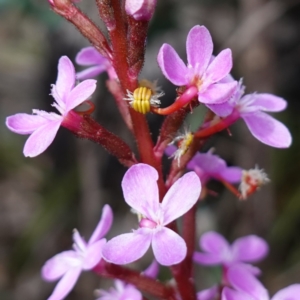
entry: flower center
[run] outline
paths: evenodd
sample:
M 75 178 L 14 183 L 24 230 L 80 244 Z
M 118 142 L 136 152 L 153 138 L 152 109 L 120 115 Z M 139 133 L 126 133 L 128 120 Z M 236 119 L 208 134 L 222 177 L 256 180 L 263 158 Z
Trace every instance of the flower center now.
M 153 229 L 157 227 L 157 223 L 153 221 L 146 218 L 142 218 L 139 224 L 140 227 L 142 228 L 146 228 Z

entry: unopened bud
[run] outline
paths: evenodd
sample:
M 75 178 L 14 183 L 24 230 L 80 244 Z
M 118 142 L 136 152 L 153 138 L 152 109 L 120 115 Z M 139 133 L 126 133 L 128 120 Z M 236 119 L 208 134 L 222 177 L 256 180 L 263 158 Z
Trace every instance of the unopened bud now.
M 126 0 L 125 7 L 126 13 L 134 18 L 135 20 L 140 21 L 149 21 L 153 15 L 156 5 L 157 0 Z

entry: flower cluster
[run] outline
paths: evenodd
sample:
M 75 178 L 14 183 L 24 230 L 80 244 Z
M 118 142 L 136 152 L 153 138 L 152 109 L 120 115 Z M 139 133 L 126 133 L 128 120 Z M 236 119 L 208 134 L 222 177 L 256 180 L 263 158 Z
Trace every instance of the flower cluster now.
M 195 26 L 189 31 L 186 42 L 187 64 L 183 62 L 172 46 L 163 43 L 156 60 L 164 76 L 178 87 L 176 98 L 169 107 L 161 107 L 163 93 L 146 80 L 142 81 L 137 78 L 143 65 L 148 26 L 156 7 L 156 0 L 126 0 L 122 5 L 117 1 L 97 1 L 100 16 L 107 29 L 109 40 L 102 32 L 76 5 L 76 1 L 49 0 L 52 9 L 70 21 L 94 46 L 81 49 L 75 58 L 76 64 L 87 68 L 77 73 L 71 61 L 66 55 L 59 58 L 57 79 L 50 91 L 59 114 L 34 109 L 33 114 L 19 113 L 6 118 L 7 129 L 19 134 L 30 135 L 24 146 L 24 156 L 34 157 L 45 151 L 53 141 L 61 125 L 79 137 L 91 140 L 102 146 L 128 168 L 121 183 L 125 202 L 136 212 L 139 218 L 132 231 L 118 235 L 107 241 L 104 237 L 113 224 L 113 211 L 107 203 L 103 208 L 102 217 L 87 243 L 75 229 L 73 235 L 73 250 L 65 251 L 49 259 L 42 268 L 42 279 L 49 281 L 60 280 L 48 300 L 62 300 L 70 293 L 82 271 L 91 271 L 101 277 L 114 279 L 114 288 L 107 290 L 100 289 L 95 292 L 98 300 L 142 300 L 145 292 L 159 299 L 210 300 L 264 300 L 270 299 L 267 291 L 257 278 L 261 271 L 250 264 L 264 258 L 269 250 L 266 241 L 255 235 L 238 238 L 231 246 L 220 234 L 211 231 L 204 234 L 199 241 L 202 252 L 195 251 L 197 205 L 200 198 L 203 202 L 208 191 L 207 184 L 212 179 L 220 181 L 240 199 L 245 199 L 270 180 L 265 173 L 257 168 L 246 171 L 236 166 L 228 166 L 224 160 L 210 151 L 204 153 L 203 148 L 208 138 L 242 118 L 254 137 L 263 143 L 278 148 L 288 148 L 292 141 L 288 128 L 265 112 L 282 112 L 286 107 L 286 101 L 279 97 L 265 93 L 244 94 L 245 87 L 230 76 L 233 65 L 231 49 L 226 49 L 214 56 L 212 38 L 206 26 Z M 91 116 L 95 105 L 89 100 L 96 89 L 95 77 L 104 72 L 108 75 L 107 86 L 125 123 L 135 138 L 138 156 L 122 138 L 108 131 Z M 193 277 L 193 262 L 205 265 L 222 265 L 222 279 L 211 288 L 195 293 L 195 283 Z M 195 132 L 188 132 L 182 136 L 177 135 L 187 115 L 200 105 L 206 105 L 207 111 L 204 120 Z M 166 116 L 155 146 L 144 114 L 149 112 Z M 146 271 L 140 272 L 130 269 L 125 265 L 141 259 L 151 247 L 154 261 Z M 271 300 L 290 300 L 299 298 L 300 284 L 294 284 L 278 292 Z M 158 280 L 158 264 L 170 269 L 172 276 L 171 284 Z M 174 158 L 167 173 L 163 173 L 163 152 Z M 77 106 L 88 105 L 89 109 L 81 111 Z M 240 191 L 233 186 L 240 182 Z

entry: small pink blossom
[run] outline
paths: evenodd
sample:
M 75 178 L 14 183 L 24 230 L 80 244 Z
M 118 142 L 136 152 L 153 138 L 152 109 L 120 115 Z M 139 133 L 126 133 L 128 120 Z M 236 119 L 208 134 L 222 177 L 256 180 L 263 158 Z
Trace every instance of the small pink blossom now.
M 149 21 L 152 17 L 154 13 L 156 5 L 157 0 L 126 0 L 125 5 L 125 9 L 127 14 L 133 17 L 135 20 L 140 21 Z
M 86 80 L 84 79 L 94 78 L 100 74 L 106 71 L 108 74 L 110 79 L 117 79 L 117 77 L 116 73 L 109 60 L 103 56 L 93 47 L 88 47 L 81 49 L 79 53 L 76 56 L 75 60 L 77 64 L 82 66 L 89 67 L 84 70 L 79 72 L 76 74 L 76 78 L 80 80 Z
M 98 264 L 102 257 L 102 248 L 106 241 L 107 240 L 103 238 L 111 227 L 113 218 L 112 211 L 109 205 L 105 205 L 103 208 L 102 216 L 97 226 L 88 242 L 87 242 L 82 238 L 77 230 L 74 230 L 73 237 L 74 244 L 73 246 L 74 250 L 64 251 L 54 256 L 45 263 L 41 271 L 43 279 L 47 281 L 54 281 L 61 278 L 55 288 L 48 300 L 60 300 L 66 297 L 72 289 L 82 271 L 91 270 Z
M 238 167 L 228 167 L 225 161 L 218 156 L 211 153 L 210 151 L 206 153 L 198 153 L 191 159 L 187 165 L 187 169 L 195 172 L 199 176 L 202 186 L 206 185 L 209 180 L 212 179 L 220 180 L 224 180 L 231 183 L 237 183 L 241 181 L 242 175 L 242 169 Z M 166 148 L 165 152 L 168 156 L 172 156 L 175 152 L 177 148 L 173 145 L 171 145 Z
M 210 288 L 203 290 L 197 293 L 197 300 L 212 300 L 216 299 L 217 296 L 219 292 L 219 287 L 216 285 L 215 285 Z
M 283 99 L 274 95 L 266 93 L 256 93 L 244 95 L 244 87 L 241 80 L 234 94 L 230 100 L 223 104 L 208 105 L 209 108 L 216 114 L 221 117 L 227 117 L 235 110 L 245 122 L 248 128 L 254 137 L 263 143 L 273 147 L 282 148 L 286 148 L 290 146 L 292 141 L 292 138 L 290 133 L 286 126 L 265 112 L 279 112 L 284 110 L 288 103 Z M 233 81 L 233 79 L 228 75 L 228 82 Z
M 120 235 L 107 242 L 103 249 L 103 258 L 109 262 L 117 264 L 127 264 L 137 260 L 143 256 L 151 245 L 156 259 L 161 265 L 171 265 L 179 263 L 185 258 L 187 250 L 185 242 L 178 234 L 166 226 L 187 212 L 197 201 L 199 197 L 201 189 L 201 184 L 197 175 L 193 172 L 189 172 L 175 182 L 166 194 L 162 202 L 160 203 L 157 183 L 158 177 L 157 171 L 151 166 L 144 164 L 136 164 L 129 169 L 124 176 L 122 183 L 122 187 L 125 200 L 132 208 L 143 216 L 138 229 L 130 233 Z
M 267 255 L 268 251 L 268 246 L 264 239 L 254 235 L 250 235 L 243 237 L 239 238 L 231 245 L 227 242 L 223 236 L 216 232 L 211 231 L 202 235 L 199 242 L 200 248 L 205 252 L 195 252 L 193 257 L 196 262 L 200 264 L 207 265 L 218 265 L 229 266 L 241 262 L 246 263 L 259 261 Z
M 213 47 L 212 37 L 206 27 L 197 25 L 192 28 L 188 34 L 186 45 L 187 59 L 188 63 L 186 66 L 173 48 L 168 44 L 164 44 L 160 49 L 157 60 L 164 76 L 174 84 L 178 86 L 193 86 L 197 87 L 198 93 L 198 101 L 207 104 L 212 104 L 223 103 L 229 100 L 236 88 L 237 83 L 235 81 L 227 82 L 219 82 L 227 76 L 232 68 L 232 55 L 230 49 L 226 49 L 221 52 L 214 58 L 212 57 Z
M 58 75 L 56 83 L 52 85 L 51 94 L 55 101 L 52 105 L 59 111 L 60 115 L 52 112 L 50 113 L 40 110 L 34 109 L 32 115 L 24 113 L 20 113 L 7 117 L 6 122 L 6 126 L 12 131 L 19 134 L 30 135 L 25 144 L 23 152 L 25 156 L 34 157 L 40 154 L 47 149 L 54 139 L 60 126 L 62 125 L 69 112 L 89 98 L 92 95 L 96 88 L 96 80 L 86 80 L 75 86 L 75 70 L 73 64 L 67 56 L 64 56 L 60 58 L 58 65 Z
M 228 280 L 231 285 L 234 289 L 229 288 L 225 287 L 222 292 L 222 300 L 271 300 L 266 289 L 253 274 L 246 269 L 239 265 L 235 265 L 228 269 Z M 293 284 L 277 292 L 271 299 L 272 300 L 298 300 L 300 293 L 300 284 Z

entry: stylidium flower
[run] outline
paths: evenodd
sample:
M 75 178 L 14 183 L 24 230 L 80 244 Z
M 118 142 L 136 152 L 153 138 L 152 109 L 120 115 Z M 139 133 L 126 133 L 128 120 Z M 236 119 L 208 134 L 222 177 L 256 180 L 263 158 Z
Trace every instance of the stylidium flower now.
M 157 183 L 158 177 L 157 171 L 151 166 L 144 164 L 136 164 L 129 169 L 124 176 L 122 183 L 122 187 L 125 200 L 133 209 L 143 215 L 138 227 L 140 228 L 130 233 L 120 235 L 107 242 L 103 249 L 103 258 L 109 262 L 117 264 L 127 264 L 137 260 L 143 256 L 151 245 L 157 262 L 163 265 L 171 265 L 179 263 L 185 258 L 187 250 L 185 242 L 179 235 L 165 226 L 189 211 L 197 201 L 201 190 L 201 184 L 197 175 L 193 172 L 189 172 L 175 182 L 166 194 L 162 202 L 159 202 L 159 195 Z
M 101 218 L 89 241 L 87 242 L 82 238 L 77 230 L 74 230 L 73 237 L 74 245 L 72 250 L 62 252 L 49 259 L 44 265 L 41 272 L 44 280 L 49 281 L 54 281 L 61 278 L 48 300 L 60 300 L 66 297 L 68 293 L 72 290 L 81 272 L 84 271 L 93 269 L 100 261 L 102 257 L 102 248 L 106 241 L 107 240 L 103 238 L 110 228 L 112 223 L 113 218 L 112 211 L 109 205 L 104 205 Z
M 209 151 L 210 152 L 204 153 L 198 153 L 191 159 L 187 165 L 187 169 L 194 171 L 199 176 L 202 186 L 207 184 L 210 179 L 223 180 L 232 183 L 237 183 L 241 181 L 242 177 L 242 169 L 238 167 L 228 167 L 225 161 L 218 156 Z M 176 150 L 175 146 L 172 145 L 167 147 L 165 151 L 167 155 L 172 155 Z
M 86 80 L 75 86 L 75 70 L 73 64 L 67 56 L 64 56 L 60 58 L 58 65 L 58 75 L 56 83 L 52 85 L 51 95 L 54 97 L 55 101 L 52 105 L 59 111 L 60 115 L 52 112 L 50 113 L 35 109 L 33 111 L 33 115 L 23 113 L 19 113 L 12 116 L 7 117 L 6 121 L 6 125 L 10 130 L 19 134 L 30 135 L 25 144 L 23 152 L 25 156 L 33 157 L 38 155 L 47 149 L 54 139 L 60 126 L 65 124 L 64 122 L 70 111 L 88 99 L 92 95 L 96 88 L 96 80 Z
M 212 300 L 216 299 L 216 295 L 217 296 L 219 291 L 219 287 L 216 285 L 215 285 L 210 288 L 203 290 L 197 293 L 197 300 Z
M 126 0 L 125 5 L 125 9 L 127 14 L 133 17 L 135 20 L 140 21 L 148 21 L 152 18 L 156 5 L 157 0 Z
M 244 95 L 244 90 L 245 88 L 242 84 L 241 80 L 232 98 L 226 103 L 219 105 L 208 105 L 209 108 L 216 114 L 221 117 L 226 117 L 234 113 L 240 116 L 245 122 L 248 128 L 254 137 L 263 143 L 273 147 L 282 148 L 286 148 L 290 146 L 292 141 L 292 138 L 290 133 L 286 126 L 265 112 L 279 112 L 284 110 L 288 103 L 283 99 L 274 95 L 266 93 L 256 93 Z
M 255 235 L 251 235 L 239 238 L 231 245 L 227 242 L 223 236 L 216 232 L 211 231 L 202 235 L 199 242 L 200 248 L 205 252 L 195 252 L 193 257 L 194 261 L 200 264 L 205 265 L 222 265 L 227 267 L 234 264 L 242 262 L 243 263 L 250 263 L 255 262 L 260 260 L 266 256 L 268 252 L 268 246 L 266 242 L 261 238 Z
M 237 83 L 234 81 L 222 83 L 220 81 L 229 74 L 232 67 L 232 55 L 230 49 L 226 49 L 219 53 L 216 57 L 212 57 L 213 47 L 212 37 L 206 27 L 197 25 L 192 28 L 188 34 L 186 43 L 187 59 L 188 63 L 186 66 L 173 48 L 168 44 L 164 44 L 159 51 L 158 58 L 158 63 L 165 77 L 177 86 L 193 86 L 197 87 L 198 97 L 199 102 L 210 104 L 222 103 L 226 101 L 231 97 L 235 90 Z
M 100 74 L 106 71 L 107 72 L 110 79 L 117 79 L 117 76 L 115 71 L 108 59 L 103 56 L 93 47 L 86 47 L 82 49 L 79 52 L 76 56 L 75 60 L 77 64 L 83 66 L 87 66 L 88 68 L 84 70 L 77 73 L 76 74 L 76 78 L 80 80 L 88 79 L 90 78 L 94 78 Z
M 238 265 L 234 265 L 228 269 L 228 273 L 227 274 L 229 282 L 234 289 L 229 288 L 225 287 L 222 292 L 222 300 L 270 300 L 267 290 L 264 287 L 254 275 L 246 269 Z M 272 300 L 298 300 L 300 293 L 300 284 L 293 284 L 277 292 L 271 299 Z

